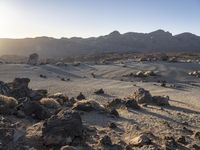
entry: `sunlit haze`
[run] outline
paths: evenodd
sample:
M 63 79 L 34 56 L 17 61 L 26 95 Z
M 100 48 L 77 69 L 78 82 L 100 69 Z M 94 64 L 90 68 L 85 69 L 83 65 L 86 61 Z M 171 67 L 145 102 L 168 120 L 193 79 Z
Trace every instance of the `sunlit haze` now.
M 172 32 L 174 35 L 182 32 L 189 32 L 200 35 L 200 0 L 131 0 L 56 0 L 0 0 L 0 38 L 20 38 L 42 36 L 49 36 L 58 38 L 63 37 L 71 37 L 75 36 L 82 37 L 86 37 L 104 35 L 116 30 L 120 31 L 121 33 L 130 32 L 150 32 L 159 29 L 163 29 Z

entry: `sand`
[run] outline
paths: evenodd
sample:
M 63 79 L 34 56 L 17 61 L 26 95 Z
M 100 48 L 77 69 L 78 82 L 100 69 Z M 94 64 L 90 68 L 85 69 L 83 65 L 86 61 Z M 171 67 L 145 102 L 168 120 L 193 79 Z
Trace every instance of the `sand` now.
M 127 61 L 125 65 L 120 63 L 104 64 L 98 64 L 100 65 L 81 63 L 78 67 L 71 64 L 64 66 L 57 66 L 51 65 L 33 66 L 22 64 L 0 64 L 0 80 L 7 82 L 11 82 L 16 77 L 26 77 L 31 78 L 30 87 L 34 89 L 47 89 L 51 93 L 61 92 L 67 94 L 69 97 L 76 96 L 81 92 L 85 95 L 87 99 L 94 99 L 104 105 L 115 98 L 123 98 L 132 94 L 134 90 L 138 89 L 140 87 L 144 88 L 150 91 L 152 95 L 168 95 L 170 98 L 170 103 L 171 107 L 163 107 L 153 106 L 143 107 L 140 111 L 121 109 L 118 110 L 122 118 L 118 119 L 111 118 L 99 113 L 85 113 L 82 117 L 83 121 L 87 124 L 93 125 L 104 132 L 110 135 L 114 143 L 118 143 L 122 140 L 128 143 L 131 138 L 142 132 L 148 132 L 150 131 L 156 136 L 155 141 L 160 142 L 161 146 L 163 144 L 161 138 L 165 135 L 172 135 L 176 137 L 182 135 L 189 136 L 182 129 L 187 121 L 187 128 L 196 131 L 200 130 L 200 78 L 196 78 L 188 75 L 188 72 L 195 70 L 200 70 L 200 65 L 193 63 L 180 63 L 158 62 L 147 62 L 143 63 L 139 62 Z M 139 71 L 140 70 L 152 70 L 159 76 L 145 78 L 123 77 L 123 75 Z M 118 126 L 118 130 L 112 132 L 108 127 L 108 122 L 115 122 Z M 104 88 L 105 94 L 99 95 L 94 94 L 95 89 Z M 166 80 L 169 87 L 161 87 L 157 80 Z M 46 79 L 40 77 L 40 74 L 47 75 Z M 70 81 L 61 81 L 60 78 L 70 79 Z M 95 79 L 91 74 L 95 74 Z M 173 84 L 173 88 L 169 86 Z M 96 144 L 95 142 L 90 144 Z

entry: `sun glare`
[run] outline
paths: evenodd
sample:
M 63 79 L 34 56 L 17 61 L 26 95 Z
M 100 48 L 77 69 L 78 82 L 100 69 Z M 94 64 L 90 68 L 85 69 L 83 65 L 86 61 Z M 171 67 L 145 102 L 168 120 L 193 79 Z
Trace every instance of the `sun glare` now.
M 7 32 L 10 31 L 12 31 L 15 26 L 17 18 L 17 13 L 12 7 L 7 4 L 5 4 L 2 2 L 0 2 L 0 35 L 4 37 L 5 36 L 7 36 Z

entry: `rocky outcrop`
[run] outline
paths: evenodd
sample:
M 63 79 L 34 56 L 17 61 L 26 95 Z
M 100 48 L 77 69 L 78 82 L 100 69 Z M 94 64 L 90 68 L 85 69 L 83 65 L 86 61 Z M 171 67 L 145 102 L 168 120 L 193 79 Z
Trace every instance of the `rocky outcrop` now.
M 31 65 L 37 65 L 38 63 L 39 55 L 36 53 L 34 53 L 30 55 L 27 63 Z

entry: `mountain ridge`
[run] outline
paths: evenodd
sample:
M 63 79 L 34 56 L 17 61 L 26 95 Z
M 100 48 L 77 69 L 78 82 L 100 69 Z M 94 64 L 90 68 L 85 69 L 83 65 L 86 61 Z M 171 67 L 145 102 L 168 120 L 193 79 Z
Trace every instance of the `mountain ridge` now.
M 51 37 L 44 36 L 40 37 L 30 38 L 16 39 L 0 38 L 0 47 L 1 55 L 8 54 L 14 54 L 27 55 L 35 52 L 44 57 L 63 57 L 81 55 L 86 55 L 89 53 L 95 53 L 118 52 L 178 52 L 200 52 L 200 36 L 188 32 L 180 33 L 182 34 L 173 35 L 170 32 L 161 29 L 148 33 L 127 32 L 122 34 L 118 31 L 114 31 L 106 35 L 95 37 L 84 38 L 78 37 L 65 38 L 65 37 L 59 39 Z

